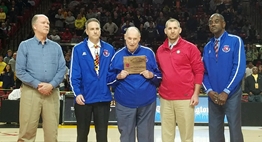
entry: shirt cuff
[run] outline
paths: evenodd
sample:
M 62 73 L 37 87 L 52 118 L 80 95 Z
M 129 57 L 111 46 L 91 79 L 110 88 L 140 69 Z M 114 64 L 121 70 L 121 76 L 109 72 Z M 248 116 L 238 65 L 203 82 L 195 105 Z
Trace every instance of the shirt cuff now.
M 229 95 L 230 94 L 230 90 L 226 89 L 222 90 Z
M 209 92 L 214 90 L 210 89 L 208 89 L 206 92 L 207 96 Z

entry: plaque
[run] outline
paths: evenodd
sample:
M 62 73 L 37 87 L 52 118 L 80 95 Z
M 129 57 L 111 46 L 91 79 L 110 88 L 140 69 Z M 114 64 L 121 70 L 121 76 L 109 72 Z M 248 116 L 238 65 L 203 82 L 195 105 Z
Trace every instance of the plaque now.
M 125 69 L 128 73 L 129 71 L 129 74 L 137 74 L 141 73 L 141 72 L 146 70 L 146 56 L 124 56 L 124 71 Z

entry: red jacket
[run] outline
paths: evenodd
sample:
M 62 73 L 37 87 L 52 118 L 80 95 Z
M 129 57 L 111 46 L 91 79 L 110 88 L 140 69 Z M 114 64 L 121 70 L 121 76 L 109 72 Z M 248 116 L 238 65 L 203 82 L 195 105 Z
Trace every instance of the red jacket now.
M 185 40 L 180 37 L 176 45 L 170 50 L 168 43 L 168 39 L 166 39 L 164 43 L 158 48 L 156 56 L 160 69 L 162 73 L 162 80 L 161 84 L 159 88 L 159 93 L 162 98 L 169 100 L 183 100 L 190 99 L 194 92 L 195 84 L 202 84 L 203 76 L 204 72 L 204 68 L 200 52 L 197 47 L 193 44 Z

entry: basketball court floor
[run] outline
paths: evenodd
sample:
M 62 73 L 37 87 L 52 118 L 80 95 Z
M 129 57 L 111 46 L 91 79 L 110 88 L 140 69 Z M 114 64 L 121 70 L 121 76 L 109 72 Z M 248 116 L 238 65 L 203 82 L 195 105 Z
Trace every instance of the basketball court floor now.
M 58 141 L 61 142 L 75 142 L 76 140 L 76 126 L 74 125 L 60 125 L 58 131 Z M 262 126 L 260 127 L 248 127 L 244 126 L 246 127 L 242 127 L 242 129 L 244 137 L 244 141 L 247 142 L 262 142 Z M 18 128 L 3 128 L 4 126 L 3 124 L 0 129 L 0 142 L 16 142 L 18 133 Z M 208 127 L 206 126 L 195 126 L 194 131 L 194 142 L 208 142 L 209 140 L 208 131 Z M 110 125 L 108 130 L 108 142 L 120 142 L 119 138 L 120 134 L 119 133 L 116 125 Z M 153 142 L 161 142 L 161 126 L 155 126 L 155 141 Z M 36 142 L 44 142 L 43 136 L 43 132 L 42 128 L 38 128 L 37 133 Z M 95 137 L 95 133 L 94 128 L 95 127 L 91 126 L 89 137 L 89 141 L 87 142 L 96 142 Z M 226 142 L 230 142 L 229 138 L 229 134 L 228 127 L 225 127 L 225 132 Z M 181 142 L 178 129 L 177 129 L 176 133 L 177 131 L 176 137 L 174 142 Z

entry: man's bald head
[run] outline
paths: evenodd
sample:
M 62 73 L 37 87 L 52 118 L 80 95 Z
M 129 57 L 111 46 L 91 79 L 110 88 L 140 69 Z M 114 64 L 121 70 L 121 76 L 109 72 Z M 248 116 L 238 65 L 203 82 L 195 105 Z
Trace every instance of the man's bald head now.
M 137 35 L 141 37 L 141 34 L 138 28 L 134 27 L 129 27 L 126 31 L 125 35 L 128 34 L 139 34 Z
M 126 32 L 124 36 L 126 44 L 127 47 L 129 51 L 133 53 L 134 52 L 135 52 L 139 45 L 139 44 L 141 37 L 140 30 L 139 32 L 138 28 L 134 27 L 129 27 L 126 31 Z
M 215 13 L 211 15 L 209 19 L 212 19 L 214 17 L 218 17 L 220 20 L 225 21 L 224 17 L 222 17 L 224 16 L 218 13 Z

